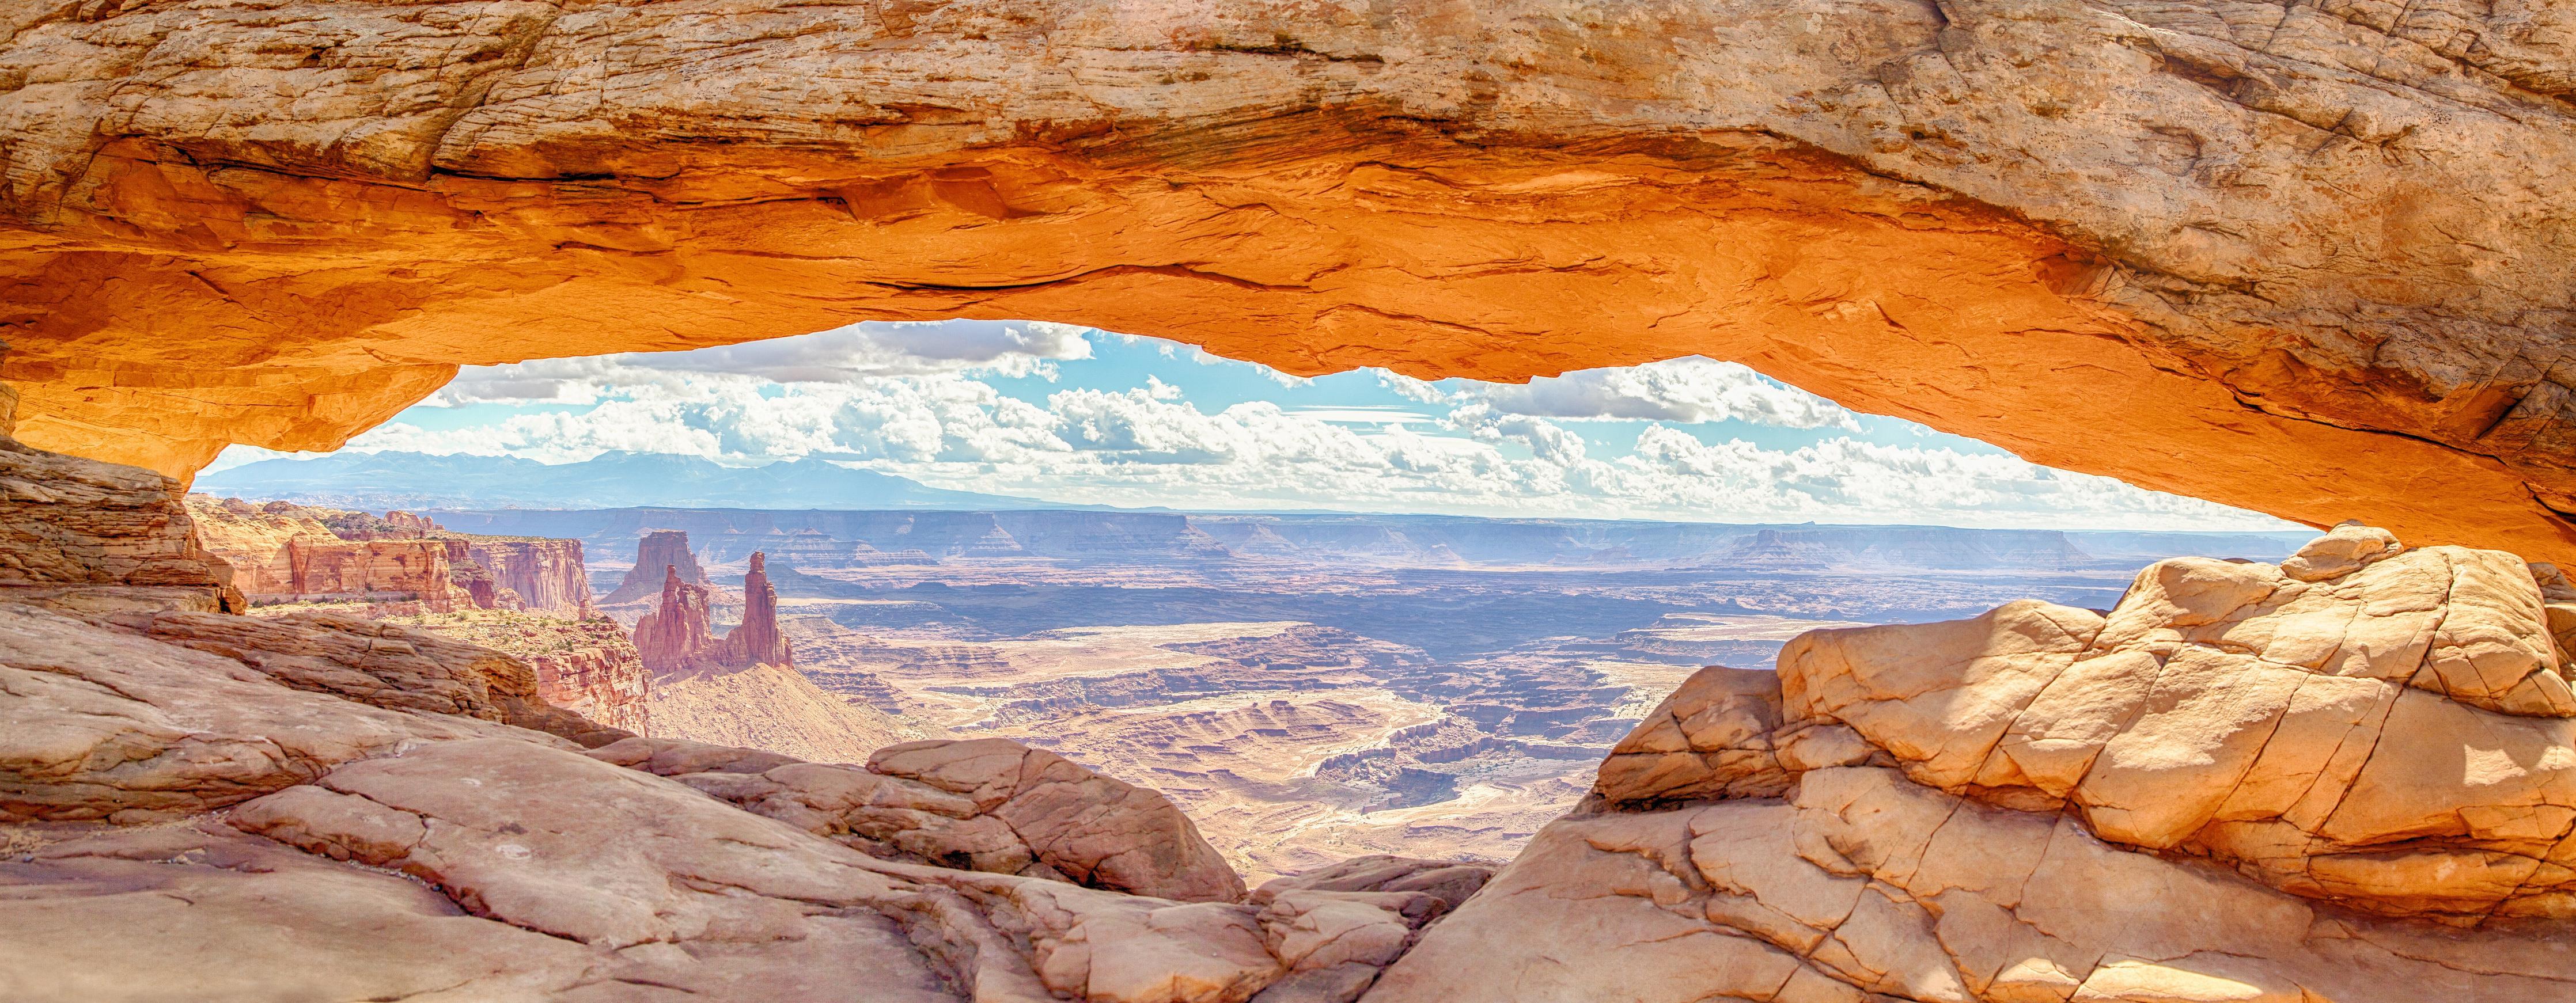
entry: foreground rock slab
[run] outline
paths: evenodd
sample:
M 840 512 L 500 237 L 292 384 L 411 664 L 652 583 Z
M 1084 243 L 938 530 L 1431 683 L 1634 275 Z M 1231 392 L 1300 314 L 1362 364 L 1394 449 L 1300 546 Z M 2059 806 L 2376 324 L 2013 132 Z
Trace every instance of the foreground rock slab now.
M 585 986 L 648 993 L 655 990 L 613 980 L 611 960 L 560 939 L 471 917 L 444 896 L 414 881 L 348 866 L 218 827 L 0 827 L 0 939 L 13 945 L 0 959 L 0 999 L 110 1002 L 168 1000 L 175 991 L 205 1001 L 384 999 L 534 1001 Z
M 1303 903 L 1190 903 L 1081 888 L 1060 881 L 888 863 L 778 821 L 745 812 L 682 783 L 566 751 L 499 739 L 441 743 L 342 767 L 313 784 L 284 790 L 230 810 L 227 824 L 324 857 L 400 871 L 436 887 L 470 914 L 678 972 L 699 999 L 777 999 L 762 973 L 808 979 L 812 999 L 890 1000 L 963 998 L 1029 1002 L 1065 998 L 1118 1003 L 1240 1003 L 1305 972 L 1336 969 L 1337 979 L 1305 981 L 1270 1000 L 1350 1000 L 1437 912 L 1423 892 L 1337 893 Z
M 417 742 L 508 735 L 533 742 L 555 741 L 547 736 L 468 716 L 407 713 L 292 687 L 242 662 L 98 626 L 35 607 L 0 603 L 0 820 L 152 820 L 205 812 L 316 778 L 341 763 L 387 753 Z
M 2576 609 L 2544 594 L 2542 578 L 2564 593 L 2563 579 L 2502 552 L 2446 547 L 2405 549 L 2386 533 L 2353 526 L 2321 538 L 2281 565 L 2177 558 L 2148 567 L 2109 614 L 2022 601 L 1966 621 L 1809 632 L 1782 650 L 1778 675 L 1721 669 L 1700 672 L 1615 750 L 1595 789 L 1595 805 L 1640 807 L 1728 796 L 1781 796 L 1810 768 L 1867 764 L 1899 767 L 1914 783 L 2010 808 L 2070 812 L 2100 838 L 2124 846 L 2211 859 L 2277 888 L 2370 912 L 2474 920 L 2490 916 L 2576 918 L 2576 706 L 2567 675 L 2576 665 L 2551 630 Z
M 2167 860 L 2103 843 L 2075 821 L 1995 808 L 1922 787 L 1892 768 L 1834 767 L 1804 773 L 1791 800 L 1736 801 L 1695 808 L 1569 818 L 1551 825 L 1483 890 L 1426 935 L 1364 998 L 1371 1003 L 1619 1001 L 1626 1003 L 1688 1003 L 1715 998 L 1794 1003 L 1856 1003 L 1877 999 L 2010 1003 L 2077 1000 L 2170 1003 L 2557 999 L 2576 992 L 2576 954 L 2561 923 L 2497 922 L 2470 935 L 2416 921 L 2378 919 L 2335 911 L 2202 864 Z
M 592 757 L 668 777 L 760 814 L 886 857 L 987 872 L 1028 876 L 1180 901 L 1234 902 L 1245 898 L 1242 879 L 1167 796 L 1093 773 L 1063 757 L 1000 739 L 904 743 L 877 751 L 866 768 L 801 762 L 779 754 L 666 739 L 635 738 L 597 749 Z

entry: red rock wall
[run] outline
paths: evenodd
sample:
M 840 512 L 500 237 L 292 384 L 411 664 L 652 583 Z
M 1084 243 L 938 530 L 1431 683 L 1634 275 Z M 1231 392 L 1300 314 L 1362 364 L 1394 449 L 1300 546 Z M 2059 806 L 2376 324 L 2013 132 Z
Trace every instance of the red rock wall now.
M 705 653 L 712 647 L 706 588 L 683 582 L 676 567 L 666 565 L 660 605 L 638 621 L 632 637 L 644 667 L 656 675 L 692 670 L 703 666 Z
M 742 622 L 724 638 L 715 651 L 715 658 L 722 665 L 741 668 L 758 664 L 793 665 L 792 653 L 778 626 L 776 618 L 776 593 L 766 576 L 765 553 L 754 552 L 744 582 L 745 614 Z
M 746 603 L 744 621 L 721 640 L 712 635 L 708 587 L 685 582 L 676 565 L 665 564 L 662 597 L 656 610 L 641 617 L 634 630 L 634 643 L 646 668 L 655 675 L 709 671 L 722 668 L 746 668 L 760 664 L 792 665 L 792 653 L 776 622 L 776 594 L 765 574 L 765 554 L 754 552 L 745 583 Z
M 525 659 L 536 670 L 540 695 L 550 704 L 581 714 L 601 724 L 649 735 L 649 675 L 636 649 L 627 644 L 612 621 L 595 620 L 582 622 L 585 629 L 596 627 L 606 632 L 597 645 L 530 655 Z
M 524 609 L 578 617 L 590 608 L 592 601 L 580 541 L 563 539 L 488 539 L 466 538 L 468 557 L 488 570 L 494 589 L 515 591 Z
M 389 540 L 346 541 L 297 538 L 286 543 L 289 595 L 416 598 L 428 612 L 449 612 L 459 605 L 471 604 L 451 585 L 446 543 L 439 541 Z

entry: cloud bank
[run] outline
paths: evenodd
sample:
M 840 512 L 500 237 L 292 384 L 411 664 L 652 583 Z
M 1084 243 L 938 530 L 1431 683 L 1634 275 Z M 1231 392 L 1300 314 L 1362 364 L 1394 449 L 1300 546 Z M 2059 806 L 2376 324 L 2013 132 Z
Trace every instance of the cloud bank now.
M 677 353 L 551 360 L 467 370 L 438 403 L 513 405 L 512 414 L 448 429 L 401 419 L 361 436 L 350 448 L 517 455 L 548 462 L 579 461 L 609 450 L 677 453 L 742 464 L 815 457 L 901 474 L 938 487 L 1116 505 L 1204 509 L 1301 508 L 1734 521 L 1878 522 L 2161 529 L 2279 529 L 2270 518 L 1981 451 L 1863 441 L 1850 411 L 1730 364 L 1694 359 L 1575 373 L 1522 386 L 1416 381 L 1378 373 L 1390 400 L 1418 402 L 1438 419 L 1371 423 L 1351 408 L 1288 408 L 1268 399 L 1205 409 L 1175 384 L 1145 373 L 1131 387 L 1065 386 L 1028 401 L 997 390 L 993 376 L 1051 375 L 1050 366 L 1092 356 L 1084 330 L 1056 325 L 953 321 L 943 325 L 864 324 L 803 338 Z M 1798 448 L 1769 448 L 1691 428 L 1722 419 L 1835 433 Z

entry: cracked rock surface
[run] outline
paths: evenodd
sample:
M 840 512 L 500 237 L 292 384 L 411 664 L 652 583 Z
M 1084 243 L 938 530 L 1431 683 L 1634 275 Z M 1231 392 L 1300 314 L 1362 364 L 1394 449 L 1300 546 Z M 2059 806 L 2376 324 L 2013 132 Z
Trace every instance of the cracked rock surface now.
M 2576 964 L 2563 923 L 2500 920 L 2472 933 L 2335 911 L 2204 865 L 2167 860 L 2100 841 L 2075 819 L 1999 808 L 1925 787 L 1886 767 L 1828 767 L 1803 773 L 1791 798 L 1730 801 L 1698 807 L 1571 817 L 1550 825 L 1476 897 L 1427 933 L 1367 994 L 1368 1003 L 1595 1000 L 1678 1003 L 1716 998 L 1805 1003 L 1903 1000 L 2014 1003 L 2079 1000 L 2170 1003 L 2557 999 L 2576 991 Z
M 2576 698 L 2570 697 L 2571 658 L 2552 633 L 2553 591 L 2567 594 L 2554 568 L 2536 571 L 2508 553 L 2449 547 L 2404 549 L 2383 531 L 2349 526 L 2319 539 L 2279 566 L 2185 558 L 2150 565 L 2108 615 L 2025 600 L 1966 621 L 1809 632 L 1783 649 L 1777 674 L 1705 669 L 1616 748 L 1594 792 L 1600 805 L 1785 794 L 1809 768 L 1867 764 L 1897 766 L 1916 783 L 2007 807 L 2071 814 L 2104 841 L 2215 860 L 2274 887 L 2369 912 L 2473 919 L 2490 915 L 2576 918 Z
M 1711 666 L 1683 685 L 1615 748 L 1591 795 L 1385 973 L 1367 997 L 1373 1003 L 1473 999 L 2070 1001 L 2525 999 L 2576 993 L 2569 866 L 2576 856 L 2576 707 L 2567 699 L 2568 652 L 2551 632 L 2553 608 L 2576 595 L 2557 570 L 2493 551 L 2403 547 L 2387 532 L 2347 525 L 2278 565 L 2176 558 L 2150 566 L 2107 614 L 2023 600 L 1967 621 L 1812 631 L 1784 647 L 1776 674 Z
M 630 738 L 592 751 L 593 758 L 662 775 L 751 811 L 887 858 L 972 870 L 1043 878 L 1173 900 L 1233 902 L 1245 897 L 1242 880 L 1165 795 L 1095 774 L 1060 756 L 1000 739 L 906 743 L 880 750 L 866 767 L 801 762 L 772 753 L 670 739 Z

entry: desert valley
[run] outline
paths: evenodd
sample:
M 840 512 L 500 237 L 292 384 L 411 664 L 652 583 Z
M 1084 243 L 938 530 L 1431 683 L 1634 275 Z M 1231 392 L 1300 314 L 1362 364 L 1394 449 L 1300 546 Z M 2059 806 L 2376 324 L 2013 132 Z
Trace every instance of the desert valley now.
M 2531 1003 L 2576 999 L 2576 3 L 2569 0 L 1439 0 L 64 0 L 0 5 L 0 1003 Z
M 1689 675 L 1710 663 L 1767 669 L 1785 642 L 1807 630 L 1967 617 L 2020 596 L 2107 610 L 2148 562 L 2189 553 L 2277 561 L 2305 541 L 2301 534 L 2102 533 L 1873 526 L 1765 526 L 1419 516 L 1195 514 L 1074 511 L 445 510 L 380 513 L 190 496 L 211 549 L 245 571 L 255 615 L 333 608 L 432 630 L 527 657 L 562 705 L 639 734 L 754 748 L 818 762 L 864 763 L 877 748 L 920 739 L 1006 737 L 1171 795 L 1234 866 L 1254 882 L 1372 853 L 1501 864 L 1584 795 L 1601 758 Z M 704 598 L 696 632 L 716 640 L 774 628 L 792 656 L 683 659 L 662 628 L 682 589 Z M 323 576 L 363 553 L 374 579 Z M 447 553 L 445 593 L 415 552 Z

